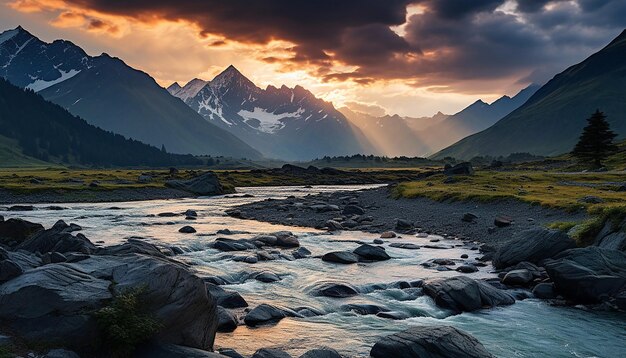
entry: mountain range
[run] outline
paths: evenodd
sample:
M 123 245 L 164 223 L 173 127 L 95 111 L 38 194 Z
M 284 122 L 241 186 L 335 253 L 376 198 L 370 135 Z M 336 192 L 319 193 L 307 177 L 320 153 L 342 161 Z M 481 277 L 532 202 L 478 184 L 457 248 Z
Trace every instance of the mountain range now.
M 232 134 L 208 122 L 161 87 L 147 74 L 132 68 L 119 59 L 105 54 L 94 57 L 89 56 L 79 47 L 68 41 L 57 40 L 51 43 L 46 43 L 19 27 L 0 34 L 0 75 L 12 83 L 21 87 L 35 90 L 45 98 L 66 108 L 72 113 L 101 128 L 159 147 L 164 146 L 169 152 L 202 155 L 220 155 L 236 157 L 260 158 L 261 154 Z
M 461 111 L 453 115 L 445 115 L 440 112 L 431 117 L 414 118 L 395 115 L 389 115 L 378 117 L 352 110 L 345 107 L 339 109 L 356 127 L 363 131 L 368 139 L 374 146 L 377 153 L 389 156 L 426 156 L 434 153 L 469 135 L 476 133 L 489 127 L 527 101 L 540 86 L 532 83 L 513 97 L 503 96 L 490 104 L 478 100 Z
M 598 108 L 605 113 L 613 131 L 618 134 L 618 139 L 626 137 L 626 120 L 623 116 L 626 111 L 626 29 L 605 47 L 578 64 L 574 65 L 557 75 L 537 91 L 526 103 L 485 130 L 465 138 L 434 155 L 433 158 L 453 157 L 467 159 L 477 156 L 496 156 L 519 152 L 526 152 L 537 155 L 555 155 L 569 152 L 577 142 L 588 117 Z
M 194 79 L 182 87 L 176 83 L 168 87 L 168 91 L 179 98 L 205 118 L 209 122 L 231 132 L 258 150 L 267 157 L 288 160 L 309 160 L 317 157 L 364 153 L 372 153 L 374 149 L 361 131 L 347 120 L 345 116 L 334 108 L 332 104 L 317 98 L 309 91 L 300 86 L 292 88 L 268 86 L 265 90 L 258 87 L 231 65 L 210 81 Z

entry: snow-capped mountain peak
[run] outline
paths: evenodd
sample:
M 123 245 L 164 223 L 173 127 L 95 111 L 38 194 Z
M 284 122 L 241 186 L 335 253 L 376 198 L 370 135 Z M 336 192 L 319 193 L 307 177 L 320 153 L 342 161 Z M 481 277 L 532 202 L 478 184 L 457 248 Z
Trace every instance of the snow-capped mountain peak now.
M 230 131 L 269 157 L 289 159 L 310 159 L 327 155 L 353 154 L 366 151 L 360 145 L 362 138 L 356 139 L 356 135 L 347 119 L 329 103 L 317 98 L 309 91 L 300 86 L 292 88 L 283 85 L 279 88 L 270 85 L 263 89 L 258 87 L 238 70 L 231 65 L 200 89 L 194 97 L 187 97 L 182 94 L 187 84 L 179 91 L 169 91 L 199 113 L 208 121 Z
M 16 28 L 2 32 L 0 36 L 0 76 L 21 87 L 39 91 L 64 81 L 72 77 L 91 66 L 91 59 L 82 49 L 69 41 L 57 40 L 51 43 L 43 42 L 20 26 Z
M 214 88 L 234 87 L 243 88 L 249 88 L 247 89 L 257 88 L 255 84 L 246 77 L 236 68 L 233 65 L 229 65 L 224 71 L 217 75 L 214 79 L 209 82 L 210 86 Z

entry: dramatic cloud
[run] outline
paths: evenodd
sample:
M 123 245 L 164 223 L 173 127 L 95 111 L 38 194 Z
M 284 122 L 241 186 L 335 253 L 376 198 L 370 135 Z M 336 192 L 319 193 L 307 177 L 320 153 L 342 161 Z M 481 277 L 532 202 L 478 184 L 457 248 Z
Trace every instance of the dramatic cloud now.
M 24 13 L 45 12 L 55 17 L 49 22 L 60 29 L 73 27 L 122 39 L 137 37 L 137 25 L 163 30 L 163 41 L 170 40 L 181 32 L 172 30 L 174 24 L 196 38 L 193 43 L 211 49 L 211 57 L 189 59 L 193 54 L 200 55 L 201 51 L 185 49 L 183 44 L 167 45 L 184 52 L 170 54 L 173 60 L 193 62 L 196 67 L 205 62 L 204 69 L 196 71 L 191 77 L 213 75 L 219 71 L 218 59 L 235 58 L 240 62 L 255 63 L 263 81 L 270 75 L 279 80 L 293 78 L 288 73 L 297 73 L 298 78 L 316 79 L 326 99 L 361 102 L 362 98 L 350 98 L 345 91 L 403 84 L 406 99 L 410 90 L 425 89 L 432 93 L 478 94 L 485 97 L 514 92 L 530 82 L 542 82 L 601 48 L 626 27 L 626 0 L 328 0 L 306 1 L 282 0 L 213 0 L 195 1 L 173 0 L 6 0 L 13 9 Z M 155 71 L 160 79 L 174 79 L 170 73 L 181 72 L 172 65 L 172 70 Z M 153 53 L 165 45 L 150 45 L 147 40 L 141 47 Z M 146 69 L 153 73 L 159 61 L 152 59 Z M 125 46 L 136 47 L 141 44 L 124 40 Z M 322 83 L 332 84 L 337 90 L 330 89 Z M 185 43 L 192 44 L 186 34 Z

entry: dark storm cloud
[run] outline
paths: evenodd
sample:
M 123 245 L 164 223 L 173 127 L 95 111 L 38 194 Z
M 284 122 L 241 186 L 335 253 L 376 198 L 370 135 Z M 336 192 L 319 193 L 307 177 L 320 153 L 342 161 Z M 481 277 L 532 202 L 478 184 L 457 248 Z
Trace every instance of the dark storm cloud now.
M 423 3 L 427 3 L 430 10 L 439 16 L 444 18 L 457 19 L 474 14 L 478 12 L 487 11 L 492 11 L 503 3 L 504 0 L 432 0 L 428 1 L 420 1 Z
M 507 8 L 515 13 L 503 12 L 504 0 L 328 0 L 306 1 L 282 0 L 208 0 L 204 1 L 160 0 L 66 0 L 66 2 L 85 8 L 150 21 L 154 19 L 186 20 L 197 24 L 203 33 L 222 35 L 229 41 L 263 44 L 275 38 L 293 43 L 293 57 L 284 61 L 291 65 L 312 65 L 316 74 L 330 80 L 352 79 L 360 83 L 368 83 L 377 79 L 407 79 L 418 85 L 510 78 L 526 81 L 541 80 L 582 59 L 608 42 L 626 26 L 626 0 L 516 0 L 514 5 Z M 348 73 L 334 73 L 332 67 L 337 63 L 355 66 L 356 70 Z M 406 21 L 408 4 L 421 5 L 421 10 Z M 399 25 L 405 26 L 399 34 L 391 29 Z M 275 63 L 280 59 L 269 56 L 264 61 Z

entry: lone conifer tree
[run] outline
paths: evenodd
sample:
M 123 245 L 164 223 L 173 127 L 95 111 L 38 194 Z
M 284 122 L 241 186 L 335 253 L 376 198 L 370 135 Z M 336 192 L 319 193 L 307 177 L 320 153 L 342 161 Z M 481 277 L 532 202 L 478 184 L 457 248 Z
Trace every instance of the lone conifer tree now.
M 571 153 L 581 161 L 591 161 L 595 167 L 602 167 L 601 162 L 611 155 L 618 151 L 618 147 L 612 142 L 617 135 L 611 130 L 609 125 L 603 112 L 597 110 L 588 120 L 588 124 L 584 129 L 579 141 Z

